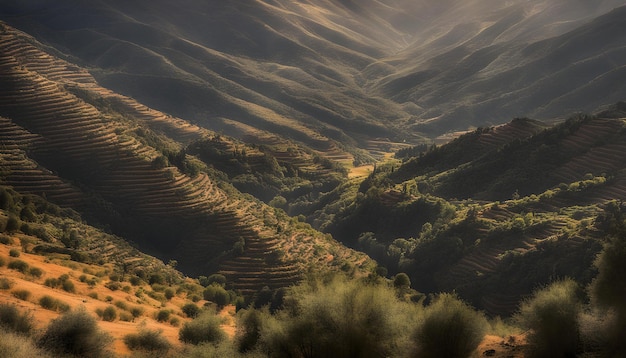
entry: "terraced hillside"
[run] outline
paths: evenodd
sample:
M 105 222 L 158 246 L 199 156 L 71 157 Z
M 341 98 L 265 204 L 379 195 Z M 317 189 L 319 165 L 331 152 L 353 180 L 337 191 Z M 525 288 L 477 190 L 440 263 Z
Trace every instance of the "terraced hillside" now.
M 392 273 L 407 272 L 414 288 L 423 292 L 454 291 L 491 314 L 508 315 L 515 311 L 520 301 L 538 287 L 560 277 L 572 277 L 586 285 L 593 276 L 592 264 L 606 234 L 606 211 L 626 199 L 626 151 L 626 118 L 620 118 L 622 103 L 599 116 L 574 116 L 561 124 L 551 125 L 528 119 L 517 119 L 505 125 L 478 129 L 440 147 L 423 146 L 403 151 L 403 163 L 398 160 L 377 167 L 366 180 L 341 195 L 329 196 L 327 207 L 313 215 L 321 227 L 358 249 L 369 254 Z
M 137 135 L 138 130 L 159 132 L 159 144 L 168 146 L 176 150 L 195 141 L 209 138 L 210 133 L 180 119 L 171 117 L 143 106 L 133 100 L 103 89 L 84 71 L 35 47 L 28 36 L 4 26 L 0 38 L 0 105 L 2 149 L 2 183 L 22 192 L 40 195 L 59 205 L 76 209 L 92 221 L 109 226 L 115 233 L 138 243 L 140 247 L 165 259 L 178 259 L 181 269 L 190 274 L 206 274 L 220 270 L 229 278 L 235 288 L 248 293 L 267 286 L 271 288 L 283 287 L 297 281 L 301 274 L 310 268 L 325 270 L 351 262 L 356 269 L 369 263 L 365 256 L 346 249 L 336 242 L 299 224 L 278 217 L 281 213 L 221 182 L 219 172 L 202 170 L 206 163 L 184 154 L 185 163 L 197 163 L 199 171 L 187 174 L 177 167 L 169 164 L 167 158 L 145 138 Z M 86 95 L 99 95 L 102 100 L 97 108 L 82 98 Z M 246 262 L 255 262 L 253 274 L 244 273 Z M 115 103 L 115 111 L 102 110 L 108 104 Z M 307 250 L 300 246 L 315 246 L 317 250 Z

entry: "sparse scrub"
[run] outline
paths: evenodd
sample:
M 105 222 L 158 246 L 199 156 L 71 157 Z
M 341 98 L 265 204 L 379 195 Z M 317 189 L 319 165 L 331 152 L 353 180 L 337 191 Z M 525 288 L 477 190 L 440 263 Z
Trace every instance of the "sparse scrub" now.
M 62 283 L 62 287 L 64 291 L 72 293 L 75 293 L 75 286 L 72 281 L 68 280 L 64 280 Z
M 425 309 L 424 316 L 416 331 L 415 338 L 417 345 L 417 357 L 469 357 L 478 346 L 484 337 L 488 324 L 483 315 L 477 312 L 457 298 L 455 295 L 445 293 L 439 295 L 436 300 Z
M 12 288 L 14 284 L 14 282 L 8 278 L 6 277 L 0 277 L 0 289 L 3 290 L 7 290 Z
M 164 310 L 160 310 L 156 315 L 156 320 L 160 322 L 164 322 L 168 321 L 171 313 L 170 310 L 168 310 L 162 309 Z
M 9 330 L 16 333 L 25 334 L 30 333 L 33 329 L 33 318 L 31 314 L 25 313 L 21 313 L 15 305 L 4 304 L 0 304 L 0 326 L 5 329 Z
M 6 265 L 6 260 L 2 257 L 0 257 L 0 267 L 2 267 Z
M 35 267 L 31 267 L 28 272 L 29 275 L 35 278 L 41 278 L 42 274 L 43 276 L 43 271 L 41 268 Z
M 145 329 L 140 329 L 138 333 L 125 335 L 123 339 L 127 347 L 131 350 L 138 350 L 152 352 L 156 354 L 163 354 L 171 348 L 170 344 L 162 335 L 161 331 Z
M 21 334 L 17 334 L 0 328 L 0 357 L 15 358 L 31 358 L 35 357 L 40 358 L 54 358 L 43 350 L 38 348 L 30 337 L 25 336 Z
M 216 303 L 220 308 L 230 303 L 230 296 L 228 292 L 222 287 L 218 285 L 209 285 L 203 292 L 204 299 Z
M 130 308 L 130 314 L 131 312 L 132 316 L 136 318 L 141 316 L 142 315 L 144 311 L 142 307 L 137 306 Z
M 175 295 L 175 291 L 171 288 L 166 288 L 164 291 L 164 295 L 167 300 L 171 300 Z
M 129 322 L 133 321 L 134 318 L 132 314 L 128 312 L 122 311 L 119 314 L 119 319 L 120 321 Z
M 125 302 L 117 300 L 114 304 L 115 306 L 123 310 L 128 310 L 128 306 Z
M 169 320 L 169 324 L 175 327 L 178 327 L 180 324 L 180 319 L 177 317 L 173 317 Z
M 44 285 L 53 288 L 55 288 L 59 287 L 60 283 L 58 279 L 54 278 L 48 278 L 44 281 Z
M 78 357 L 106 357 L 110 355 L 106 348 L 112 341 L 111 337 L 107 334 L 100 331 L 94 318 L 82 309 L 77 311 L 69 312 L 52 321 L 39 341 L 39 346 L 56 354 L 62 355 L 66 354 Z
M 536 357 L 562 357 L 575 356 L 580 343 L 579 318 L 581 311 L 581 305 L 577 297 L 577 284 L 571 280 L 564 280 L 552 284 L 547 288 L 537 291 L 533 297 L 521 304 L 518 316 L 520 323 L 530 331 L 527 338 L 531 349 L 531 356 Z
M 22 273 L 27 273 L 29 268 L 29 264 L 22 260 L 17 259 L 19 260 L 14 260 L 10 261 L 7 267 L 14 270 L 18 271 Z
M 98 299 L 98 293 L 96 292 L 89 292 L 87 295 L 87 296 L 92 298 L 94 299 Z
M 111 322 L 115 320 L 117 317 L 117 312 L 113 306 L 107 306 L 102 312 L 102 320 Z
M 69 305 L 63 302 L 48 295 L 44 295 L 39 299 L 39 303 L 42 308 L 54 311 L 62 312 L 66 312 L 70 309 Z
M 31 292 L 27 290 L 23 289 L 16 289 L 11 292 L 13 296 L 21 300 L 26 301 L 30 298 L 31 294 Z
M 196 318 L 200 312 L 200 308 L 195 304 L 191 303 L 186 303 L 181 309 L 182 311 L 187 317 L 192 318 Z
M 14 257 L 16 258 L 20 256 L 20 251 L 18 249 L 14 248 L 13 248 L 9 250 L 9 255 L 10 257 Z
M 226 335 L 220 327 L 220 318 L 214 314 L 206 312 L 201 315 L 192 321 L 185 323 L 179 332 L 179 340 L 185 343 L 189 343 L 197 345 L 203 342 L 208 342 L 217 343 L 225 339 Z
M 5 234 L 0 234 L 0 244 L 9 245 L 10 245 L 14 242 L 13 241 L 10 236 L 9 236 Z

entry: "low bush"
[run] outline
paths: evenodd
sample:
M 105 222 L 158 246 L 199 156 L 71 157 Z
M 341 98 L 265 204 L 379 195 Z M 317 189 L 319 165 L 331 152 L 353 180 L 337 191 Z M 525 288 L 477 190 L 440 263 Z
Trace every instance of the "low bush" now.
M 75 291 L 75 286 L 72 281 L 68 280 L 64 280 L 62 283 L 62 288 L 67 292 L 74 293 Z
M 185 343 L 189 343 L 197 345 L 203 342 L 208 342 L 217 343 L 225 339 L 226 335 L 220 326 L 221 322 L 219 317 L 209 312 L 206 312 L 192 321 L 185 323 L 179 332 L 179 340 Z
M 119 314 L 119 319 L 120 321 L 129 322 L 133 321 L 134 318 L 132 314 L 128 312 L 122 311 Z
M 29 266 L 25 261 L 21 260 L 17 259 L 19 260 L 13 260 L 9 262 L 7 268 L 12 269 L 23 273 L 27 273 Z
M 26 334 L 30 333 L 33 329 L 33 318 L 31 314 L 25 313 L 21 313 L 15 305 L 4 304 L 0 304 L 0 326 L 10 331 L 22 334 Z
M 169 310 L 161 310 L 157 313 L 156 317 L 156 320 L 160 322 L 163 322 L 168 321 L 171 313 Z
M 57 288 L 60 284 L 59 280 L 55 278 L 48 278 L 44 281 L 44 285 L 53 288 Z
M 82 309 L 66 313 L 51 322 L 42 336 L 39 341 L 39 345 L 43 348 L 59 355 L 70 355 L 78 357 L 92 357 L 96 358 L 109 356 L 110 352 L 107 351 L 107 347 L 112 341 L 111 337 L 107 334 L 99 330 L 98 326 L 94 318 Z
M 10 236 L 9 236 L 5 234 L 0 234 L 0 244 L 9 245 L 10 245 L 14 242 L 13 241 Z
M 552 284 L 546 288 L 538 291 L 529 299 L 521 304 L 517 318 L 523 327 L 530 330 L 527 339 L 531 349 L 531 357 L 563 357 L 576 356 L 580 336 L 579 331 L 579 319 L 582 307 L 577 297 L 578 284 L 572 280 L 564 280 Z
M 171 300 L 175 295 L 175 291 L 171 288 L 168 288 L 164 290 L 164 295 L 167 300 Z
M 90 292 L 86 295 L 89 297 L 94 299 L 98 299 L 98 293 L 96 292 Z
M 31 267 L 28 272 L 29 275 L 36 278 L 40 278 L 43 274 L 43 270 L 37 267 Z
M 186 303 L 181 309 L 182 311 L 187 317 L 192 318 L 196 318 L 200 312 L 200 308 L 195 304 L 191 303 Z
M 180 324 L 180 319 L 177 317 L 173 317 L 169 319 L 169 324 L 175 327 L 178 327 Z
M 42 308 L 54 311 L 64 312 L 69 311 L 70 307 L 69 305 L 63 302 L 48 295 L 44 295 L 39 299 L 39 303 Z
M 0 288 L 1 290 L 5 290 L 9 289 L 13 287 L 14 283 L 13 281 L 6 277 L 0 277 Z
M 6 329 L 0 329 L 0 357 L 15 358 L 31 358 L 35 357 L 40 358 L 54 358 L 43 350 L 37 347 L 31 338 L 22 334 L 14 333 Z
M 117 317 L 117 312 L 113 306 L 107 306 L 102 312 L 102 320 L 111 322 L 115 320 Z
M 17 289 L 13 291 L 12 290 L 12 295 L 17 298 L 21 300 L 25 301 L 29 299 L 31 295 L 31 292 L 27 290 L 23 289 Z
M 130 314 L 131 312 L 132 316 L 136 318 L 141 316 L 142 315 L 144 311 L 142 307 L 137 306 L 130 308 Z
M 14 257 L 16 258 L 20 256 L 20 251 L 18 249 L 14 248 L 13 248 L 9 250 L 9 255 L 10 257 Z
M 440 294 L 436 300 L 426 308 L 422 322 L 418 326 L 415 336 L 415 340 L 417 344 L 417 357 L 469 357 L 476 349 L 484 337 L 488 324 L 484 316 L 465 304 L 454 295 L 450 294 Z
M 162 336 L 161 331 L 145 329 L 141 329 L 138 333 L 124 335 L 123 341 L 130 350 L 139 350 L 152 352 L 158 354 L 163 354 L 171 348 L 170 343 Z
M 117 300 L 119 301 L 115 301 L 114 305 L 119 308 L 123 310 L 128 310 L 128 306 L 125 302 L 121 301 Z

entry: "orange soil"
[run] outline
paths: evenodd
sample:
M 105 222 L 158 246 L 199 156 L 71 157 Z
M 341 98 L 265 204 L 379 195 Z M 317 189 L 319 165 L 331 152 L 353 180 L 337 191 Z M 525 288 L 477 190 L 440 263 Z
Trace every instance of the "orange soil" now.
M 45 329 L 49 322 L 61 314 L 43 308 L 37 303 L 44 294 L 59 299 L 74 309 L 83 307 L 97 319 L 99 326 L 114 338 L 113 349 L 117 355 L 127 355 L 131 353 L 123 342 L 123 336 L 130 333 L 136 333 L 140 327 L 161 331 L 163 336 L 175 347 L 181 346 L 178 337 L 179 327 L 175 327 L 167 323 L 158 322 L 153 318 L 160 309 L 170 309 L 174 311 L 171 317 L 176 317 L 181 321 L 180 325 L 189 320 L 181 312 L 180 307 L 187 302 L 184 298 L 176 296 L 162 308 L 160 302 L 143 295 L 143 302 L 133 294 L 139 287 L 132 287 L 131 291 L 127 293 L 120 290 L 112 291 L 104 286 L 105 278 L 92 288 L 78 280 L 79 276 L 83 274 L 83 268 L 88 268 L 94 272 L 103 271 L 105 267 L 93 265 L 80 264 L 66 261 L 76 265 L 76 270 L 58 264 L 59 260 L 22 252 L 17 259 L 27 262 L 30 266 L 42 269 L 44 273 L 41 278 L 34 278 L 14 270 L 9 270 L 6 266 L 0 267 L 0 277 L 7 277 L 15 284 L 8 290 L 0 290 L 0 302 L 16 304 L 20 309 L 31 312 L 34 318 L 36 327 L 40 329 Z M 144 309 L 143 315 L 130 322 L 119 321 L 119 318 L 112 322 L 100 321 L 95 312 L 98 308 L 103 309 L 118 301 L 125 302 L 130 307 L 139 306 Z M 46 278 L 57 278 L 64 274 L 68 274 L 76 289 L 76 293 L 70 293 L 58 288 L 54 289 L 42 284 Z M 223 328 L 230 337 L 234 336 L 235 328 L 235 306 L 227 306 L 220 314 L 224 319 Z M 16 245 L 11 246 L 0 244 L 0 255 L 7 263 L 14 259 L 9 256 L 9 249 L 18 248 L 21 252 L 21 247 Z M 11 292 L 17 289 L 28 290 L 31 294 L 27 301 L 22 301 L 14 297 Z M 98 293 L 98 299 L 94 299 L 86 295 L 92 292 Z M 103 300 L 110 295 L 113 299 L 110 303 Z M 123 310 L 115 306 L 119 316 Z M 144 286 L 144 291 L 150 290 L 150 286 Z M 201 301 L 196 303 L 200 306 L 206 301 Z M 13 238 L 15 243 L 19 242 L 18 238 Z M 122 283 L 123 287 L 129 283 Z

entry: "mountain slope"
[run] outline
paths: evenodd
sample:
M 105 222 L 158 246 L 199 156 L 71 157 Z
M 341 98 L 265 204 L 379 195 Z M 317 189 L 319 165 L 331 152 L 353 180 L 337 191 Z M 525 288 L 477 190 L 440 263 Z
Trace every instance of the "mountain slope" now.
M 391 142 L 417 142 L 448 131 L 492 124 L 515 117 L 530 116 L 544 119 L 574 110 L 588 110 L 623 99 L 621 48 L 623 44 L 620 28 L 623 10 L 589 21 L 625 3 L 621 0 L 587 1 L 515 1 L 475 0 L 461 3 L 452 1 L 443 2 L 395 0 L 341 1 L 252 1 L 244 3 L 186 1 L 174 4 L 166 1 L 136 1 L 132 3 L 110 0 L 84 2 L 65 0 L 49 6 L 35 0 L 2 4 L 2 19 L 44 41 L 88 67 L 101 84 L 165 112 L 193 121 L 202 126 L 241 138 L 255 135 L 251 128 L 266 130 L 297 141 L 317 151 L 333 145 L 354 155 L 357 163 L 373 159 L 364 154 L 370 139 L 383 138 Z M 571 52 L 572 45 L 582 49 L 579 57 Z M 584 106 L 578 102 L 583 97 L 591 98 Z
M 351 264 L 356 268 L 368 264 L 367 258 L 342 247 L 336 242 L 287 218 L 284 214 L 240 193 L 225 182 L 221 173 L 203 168 L 198 159 L 184 156 L 183 163 L 199 166 L 200 170 L 186 174 L 176 166 L 170 165 L 159 149 L 148 144 L 150 125 L 163 128 L 177 139 L 209 138 L 209 133 L 182 121 L 154 111 L 147 111 L 152 117 L 138 119 L 133 116 L 144 107 L 129 99 L 121 97 L 132 110 L 125 112 L 104 112 L 71 93 L 78 89 L 91 93 L 110 93 L 97 85 L 83 70 L 50 56 L 31 44 L 28 37 L 8 27 L 4 27 L 0 44 L 4 48 L 0 62 L 0 114 L 3 118 L 2 134 L 3 183 L 23 192 L 41 195 L 60 205 L 76 209 L 92 221 L 107 225 L 115 232 L 137 243 L 144 249 L 164 259 L 178 259 L 181 269 L 190 274 L 205 274 L 221 270 L 232 282 L 232 287 L 247 293 L 268 286 L 272 288 L 283 287 L 297 281 L 302 273 L 312 267 L 333 269 L 335 265 Z M 180 149 L 183 144 L 165 137 L 158 145 Z M 249 271 L 251 261 L 255 267 L 254 273 Z

